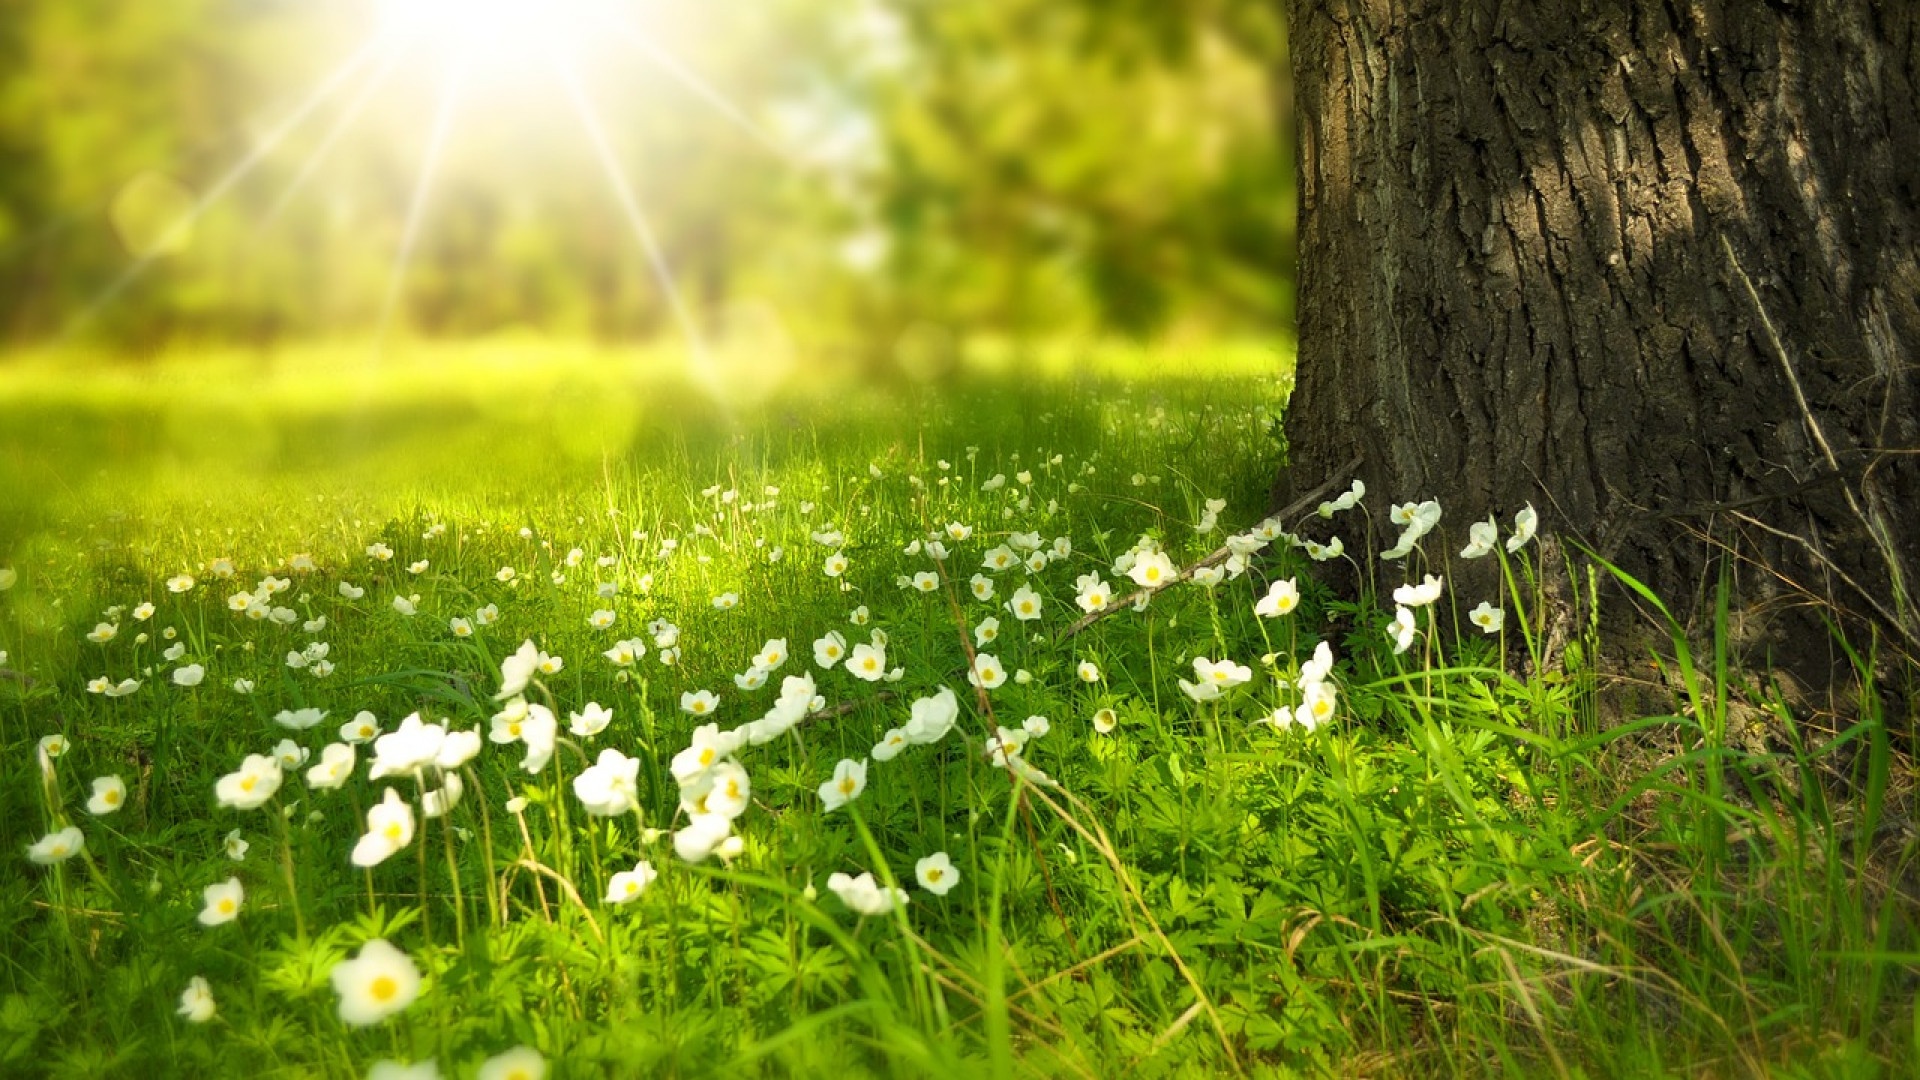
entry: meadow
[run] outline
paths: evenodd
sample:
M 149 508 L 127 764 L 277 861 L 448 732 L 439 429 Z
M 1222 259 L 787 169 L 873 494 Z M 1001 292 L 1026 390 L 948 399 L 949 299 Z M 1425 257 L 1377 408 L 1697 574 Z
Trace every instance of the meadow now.
M 1727 658 L 1728 618 L 1690 633 L 1661 621 L 1659 599 L 1534 528 L 1530 507 L 1465 521 L 1443 492 L 1392 492 L 1392 518 L 1370 518 L 1334 476 L 1321 502 L 1270 518 L 1291 358 L 1275 348 L 1006 350 L 931 385 L 849 369 L 687 377 L 666 357 L 511 344 L 401 352 L 377 365 L 317 347 L 267 357 L 229 351 L 87 367 L 55 353 L 19 355 L 0 374 L 0 948 L 0 1073 L 56 1076 L 1893 1076 L 1919 1060 L 1909 719 L 1870 644 L 1834 639 L 1858 675 L 1842 705 L 1815 708 Z M 1602 640 L 1602 598 L 1625 596 L 1652 615 L 1644 639 Z

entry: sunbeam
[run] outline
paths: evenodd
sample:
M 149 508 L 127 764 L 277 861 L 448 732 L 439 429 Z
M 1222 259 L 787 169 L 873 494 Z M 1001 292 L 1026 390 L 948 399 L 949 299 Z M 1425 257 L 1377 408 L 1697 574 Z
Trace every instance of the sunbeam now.
M 646 254 L 653 272 L 687 341 L 694 372 L 705 381 L 712 382 L 712 372 L 704 339 L 674 282 L 664 254 L 632 191 L 632 186 L 613 151 L 597 112 L 575 73 L 556 56 L 554 65 L 593 146 L 607 180 L 636 238 Z
M 629 19 L 617 13 L 608 12 L 603 22 L 622 40 L 643 52 L 652 63 L 725 117 L 746 134 L 783 159 L 790 158 L 789 150 L 769 132 L 757 124 L 729 100 L 687 68 L 670 52 L 636 28 Z
M 148 269 L 164 251 L 254 169 L 316 110 L 375 55 L 382 43 L 377 39 L 370 39 L 318 85 L 277 125 L 197 199 L 189 210 L 172 224 L 150 250 L 141 254 L 76 315 L 66 327 L 62 337 L 68 338 L 84 327 Z
M 336 118 L 318 146 L 310 153 L 301 168 L 262 218 L 262 226 L 274 222 L 296 195 L 312 177 L 340 139 L 353 125 L 365 108 L 398 65 L 402 54 L 397 50 L 389 50 L 386 60 Z
M 427 202 L 460 95 L 462 71 L 456 66 L 446 74 L 414 190 L 410 199 L 402 236 L 376 327 L 374 340 L 376 353 L 382 347 L 401 294 L 407 270 L 418 240 Z

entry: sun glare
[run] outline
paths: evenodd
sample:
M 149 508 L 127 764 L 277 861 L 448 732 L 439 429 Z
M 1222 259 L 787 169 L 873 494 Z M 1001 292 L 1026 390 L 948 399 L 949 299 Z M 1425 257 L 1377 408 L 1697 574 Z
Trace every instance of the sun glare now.
M 546 57 L 557 50 L 577 61 L 581 53 L 601 34 L 597 29 L 606 17 L 605 4 L 586 0 L 378 0 L 379 37 L 409 55 L 459 69 L 463 80 L 485 84 L 546 77 Z

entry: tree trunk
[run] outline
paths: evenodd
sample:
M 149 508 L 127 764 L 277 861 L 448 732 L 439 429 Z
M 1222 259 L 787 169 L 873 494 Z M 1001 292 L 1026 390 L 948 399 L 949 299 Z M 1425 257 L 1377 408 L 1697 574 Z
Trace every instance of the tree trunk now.
M 1426 552 L 1460 548 L 1469 522 L 1534 504 L 1543 529 L 1590 544 L 1684 610 L 1708 590 L 1715 553 L 1737 552 L 1738 586 L 1746 599 L 1820 596 L 1913 642 L 1917 628 L 1906 599 L 1920 574 L 1920 427 L 1915 414 L 1920 301 L 1920 2 L 1891 0 L 1292 0 L 1290 30 L 1300 133 L 1299 370 L 1286 429 L 1293 456 L 1282 490 L 1303 490 L 1358 455 L 1371 504 L 1437 497 L 1447 517 Z

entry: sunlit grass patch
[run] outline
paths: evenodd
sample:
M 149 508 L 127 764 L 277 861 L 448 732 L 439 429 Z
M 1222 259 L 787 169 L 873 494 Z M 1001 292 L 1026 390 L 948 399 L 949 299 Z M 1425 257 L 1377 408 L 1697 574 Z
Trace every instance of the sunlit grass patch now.
M 28 416 L 53 446 L 35 520 L 19 528 L 0 605 L 6 851 L 9 1062 L 94 1074 L 119 1057 L 165 1071 L 238 1072 L 267 1057 L 290 1070 L 366 1074 L 377 1061 L 435 1062 L 446 1075 L 541 1061 L 560 1073 L 1143 1074 L 1715 1071 L 1835 1054 L 1890 1061 L 1902 1045 L 1911 913 L 1867 872 L 1887 857 L 1809 774 L 1824 748 L 1736 752 L 1720 732 L 1735 673 L 1681 668 L 1689 707 L 1603 729 L 1594 707 L 1594 627 L 1549 642 L 1540 582 L 1563 574 L 1525 507 L 1457 530 L 1426 492 L 1372 522 L 1343 481 L 1286 517 L 1266 516 L 1280 387 L 1235 369 L 1147 378 L 966 372 L 945 390 L 884 388 L 852 371 L 739 410 L 584 352 L 529 369 L 473 357 L 472 413 L 424 419 L 447 389 L 405 365 L 350 392 L 310 369 L 200 401 L 246 408 L 286 449 L 247 479 L 246 453 L 209 440 L 163 471 L 147 452 L 84 459 L 75 418 L 91 409 L 165 411 L 181 383 L 39 398 Z M 1906 796 L 1872 684 L 1839 742 L 1863 744 L 1871 814 Z M 1359 572 L 1360 596 L 1337 596 L 1318 573 L 1337 559 Z

